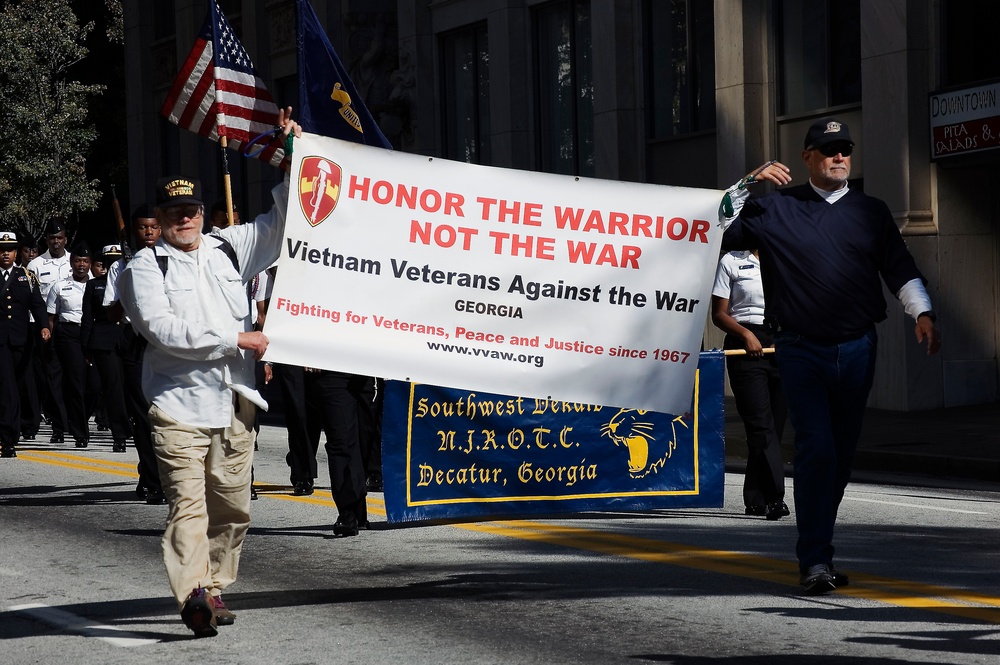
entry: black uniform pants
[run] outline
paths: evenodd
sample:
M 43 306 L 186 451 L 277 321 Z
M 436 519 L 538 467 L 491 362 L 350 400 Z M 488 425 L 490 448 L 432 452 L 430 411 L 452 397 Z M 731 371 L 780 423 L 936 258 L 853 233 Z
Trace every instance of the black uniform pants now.
M 361 453 L 358 422 L 359 403 L 368 377 L 331 371 L 305 372 L 306 400 L 310 419 L 317 418 L 326 436 L 325 448 L 328 459 L 331 483 L 331 493 L 339 510 L 353 512 L 361 525 L 367 521 L 366 490 L 366 475 Z
M 381 433 L 381 424 L 384 396 L 384 379 L 369 377 L 361 390 L 359 405 L 359 434 L 363 463 L 367 474 L 382 474 Z
M 121 359 L 115 351 L 95 350 L 90 353 L 100 378 L 101 394 L 109 426 L 114 440 L 123 440 L 131 436 L 131 429 L 125 403 L 124 384 L 124 372 Z
M 150 406 L 142 391 L 142 370 L 141 351 L 129 348 L 121 355 L 124 381 L 125 401 L 126 411 L 131 422 L 133 438 L 139 461 L 137 467 L 139 478 L 139 485 L 148 489 L 160 490 L 161 486 L 157 460 L 152 441 L 152 429 L 148 414 Z
M 26 362 L 29 358 L 24 352 L 23 347 L 15 347 L 0 343 L 0 391 L 0 445 L 5 448 L 13 448 L 20 438 L 21 424 L 19 391 L 17 378 L 26 370 Z
M 743 494 L 746 507 L 764 506 L 784 498 L 784 475 L 780 443 L 786 419 L 787 407 L 776 364 L 772 353 L 760 358 L 750 358 L 746 356 L 727 356 L 727 369 L 738 412 L 744 424 L 747 439 L 748 455 Z M 742 324 L 754 333 L 766 348 L 774 342 L 762 327 Z M 728 334 L 723 348 L 744 348 L 742 340 Z
M 65 406 L 67 430 L 75 441 L 89 441 L 89 418 L 93 410 L 96 391 L 89 375 L 93 370 L 86 364 L 80 338 L 80 325 L 75 323 L 58 322 L 55 327 L 54 341 L 57 355 L 62 367 L 62 389 Z
M 51 420 L 53 434 L 61 434 L 65 432 L 67 416 L 62 387 L 63 376 L 62 367 L 59 356 L 55 349 L 55 340 L 51 338 L 49 342 L 35 345 L 36 355 L 36 383 L 39 393 L 42 409 L 47 417 Z
M 41 419 L 41 412 L 38 389 L 35 375 L 34 364 L 36 356 L 36 347 L 43 345 L 40 338 L 36 339 L 38 333 L 33 329 L 28 342 L 23 349 L 21 367 L 16 375 L 19 383 L 20 411 L 20 430 L 22 435 L 35 436 L 39 430 Z
M 280 364 L 273 364 L 272 370 L 281 392 L 288 442 L 288 451 L 286 461 L 290 469 L 290 481 L 294 484 L 300 482 L 312 483 L 317 476 L 317 467 L 316 456 L 321 428 L 320 421 L 316 417 L 310 421 L 307 415 L 307 406 L 304 368 L 299 366 Z

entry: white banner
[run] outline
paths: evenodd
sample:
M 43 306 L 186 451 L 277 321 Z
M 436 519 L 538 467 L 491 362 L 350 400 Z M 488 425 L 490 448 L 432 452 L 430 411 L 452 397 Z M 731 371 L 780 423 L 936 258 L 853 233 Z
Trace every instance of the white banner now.
M 285 239 L 264 330 L 271 342 L 266 358 L 272 361 L 507 395 L 682 414 L 690 410 L 693 384 L 721 239 L 716 217 L 722 191 L 606 181 L 480 166 L 390 151 L 308 134 L 295 141 Z

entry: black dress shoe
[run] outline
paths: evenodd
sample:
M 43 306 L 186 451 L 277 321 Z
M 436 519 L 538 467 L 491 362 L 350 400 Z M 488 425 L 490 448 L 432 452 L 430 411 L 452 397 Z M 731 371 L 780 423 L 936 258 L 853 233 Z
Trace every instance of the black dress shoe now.
M 806 571 L 801 574 L 800 583 L 806 595 L 814 596 L 817 595 L 823 595 L 836 589 L 828 564 L 818 564 L 812 566 Z
M 838 588 L 848 586 L 850 582 L 848 575 L 838 570 L 831 563 L 830 568 L 830 574 L 833 585 Z
M 359 532 L 359 527 L 357 517 L 351 512 L 345 512 L 340 514 L 333 528 L 335 536 L 344 537 L 357 536 Z
M 366 490 L 369 492 L 383 492 L 384 488 L 382 474 L 377 472 L 369 473 L 366 479 Z
M 777 501 L 771 503 L 767 506 L 765 516 L 767 520 L 774 521 L 790 514 L 790 512 L 786 504 L 782 501 Z
M 124 453 L 127 451 L 125 439 L 114 439 L 112 451 L 114 453 Z
M 17 457 L 15 448 L 12 446 L 3 446 L 0 450 L 0 458 L 15 458 Z
M 146 491 L 146 495 L 145 500 L 148 505 L 161 505 L 165 503 L 165 496 L 161 488 L 148 488 Z
M 75 442 L 75 447 L 78 448 L 87 448 L 90 442 L 86 439 L 77 439 Z
M 135 489 L 136 495 L 139 500 L 144 501 L 146 500 L 148 495 L 148 491 L 146 487 L 140 482 Z
M 50 443 L 64 443 L 64 436 L 62 432 L 57 432 L 52 434 L 49 440 Z
M 763 505 L 754 505 L 752 506 L 747 506 L 745 509 L 745 515 L 752 516 L 765 516 L 767 512 L 767 507 Z
M 23 433 L 21 438 L 25 441 L 34 441 L 36 438 L 36 434 Z
M 306 496 L 314 494 L 314 487 L 312 482 L 306 481 L 296 481 L 293 485 L 293 495 L 298 496 Z

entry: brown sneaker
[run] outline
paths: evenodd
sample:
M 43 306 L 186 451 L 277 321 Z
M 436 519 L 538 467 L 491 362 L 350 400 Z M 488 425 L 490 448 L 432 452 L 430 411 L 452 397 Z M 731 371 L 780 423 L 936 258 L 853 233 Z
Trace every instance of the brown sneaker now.
M 212 596 L 212 601 L 214 609 L 214 613 L 217 624 L 221 626 L 234 624 L 236 616 L 233 612 L 229 611 L 226 607 L 220 594 L 219 596 Z
M 217 623 L 213 608 L 213 603 L 209 600 L 212 596 L 203 588 L 196 588 L 187 598 L 181 610 L 181 617 L 185 625 L 194 632 L 196 637 L 213 637 L 217 635 Z

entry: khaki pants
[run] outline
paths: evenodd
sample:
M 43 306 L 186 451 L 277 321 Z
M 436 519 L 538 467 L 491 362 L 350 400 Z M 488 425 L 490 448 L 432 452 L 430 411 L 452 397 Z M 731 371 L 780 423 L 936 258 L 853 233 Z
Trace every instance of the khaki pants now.
M 236 579 L 242 543 L 250 523 L 250 488 L 255 434 L 252 428 L 256 406 L 240 396 L 229 428 L 207 428 L 191 426 L 175 421 L 154 405 L 150 407 L 149 414 L 161 482 L 169 507 L 168 519 L 162 542 L 164 560 L 171 589 L 180 607 L 193 590 L 203 587 L 216 596 Z

